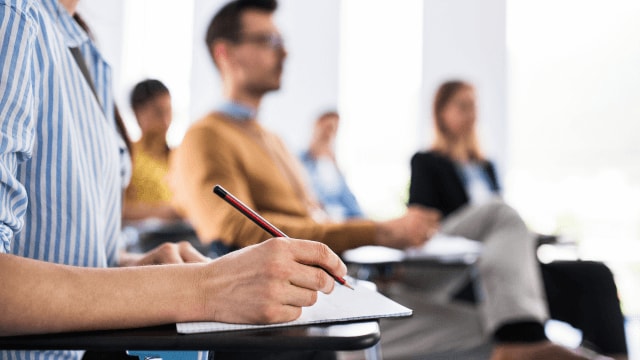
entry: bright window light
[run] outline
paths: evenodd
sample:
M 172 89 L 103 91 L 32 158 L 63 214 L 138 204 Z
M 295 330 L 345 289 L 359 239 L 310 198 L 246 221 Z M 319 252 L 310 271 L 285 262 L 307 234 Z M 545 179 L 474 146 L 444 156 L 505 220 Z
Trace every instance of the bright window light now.
M 537 231 L 564 235 L 578 242 L 579 256 L 584 259 L 592 259 L 606 262 L 614 271 L 618 280 L 624 309 L 627 314 L 640 314 L 640 291 L 637 286 L 640 275 L 640 243 L 640 143 L 637 138 L 640 131 L 640 48 L 637 43 L 640 32 L 640 2 L 634 1 L 543 0 L 534 2 L 508 1 L 507 24 L 509 63 L 509 152 L 510 157 L 506 187 L 508 200 L 521 211 L 527 222 Z
M 422 67 L 422 0 L 402 1 L 402 7 L 395 2 L 386 0 L 355 0 L 342 2 L 340 58 L 340 96 L 341 126 L 337 141 L 337 155 L 354 194 L 369 217 L 384 218 L 400 215 L 404 212 L 410 173 L 409 160 L 417 148 L 415 130 L 419 121 L 419 107 Z

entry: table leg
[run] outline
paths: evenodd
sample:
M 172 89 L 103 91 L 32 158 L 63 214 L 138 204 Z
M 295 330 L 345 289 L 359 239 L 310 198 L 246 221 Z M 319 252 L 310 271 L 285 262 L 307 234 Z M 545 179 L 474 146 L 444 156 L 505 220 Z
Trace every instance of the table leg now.
M 364 350 L 364 355 L 366 360 L 383 360 L 382 352 L 380 343 L 378 342 L 377 344 L 371 347 Z

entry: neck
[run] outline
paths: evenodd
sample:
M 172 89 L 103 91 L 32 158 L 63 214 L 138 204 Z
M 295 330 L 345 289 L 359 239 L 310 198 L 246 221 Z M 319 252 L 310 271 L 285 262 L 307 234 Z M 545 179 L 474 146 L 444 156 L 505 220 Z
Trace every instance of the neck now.
M 466 145 L 464 141 L 458 141 L 453 143 L 449 149 L 449 154 L 454 160 L 458 162 L 465 163 L 470 160 L 469 156 L 469 152 Z
M 237 87 L 233 85 L 229 84 L 230 82 L 225 82 L 224 96 L 230 101 L 250 107 L 256 110 L 258 109 L 261 103 L 262 98 L 264 94 L 255 94 L 251 92 L 247 91 L 243 91 Z
M 159 134 L 143 134 L 139 141 L 139 145 L 140 144 L 144 151 L 156 157 L 163 157 L 167 155 L 167 150 L 168 148 L 166 142 L 165 137 Z
M 330 142 L 324 141 L 315 141 L 309 146 L 309 151 L 313 158 L 318 158 L 324 156 L 329 157 L 333 159 L 334 157 L 333 150 Z

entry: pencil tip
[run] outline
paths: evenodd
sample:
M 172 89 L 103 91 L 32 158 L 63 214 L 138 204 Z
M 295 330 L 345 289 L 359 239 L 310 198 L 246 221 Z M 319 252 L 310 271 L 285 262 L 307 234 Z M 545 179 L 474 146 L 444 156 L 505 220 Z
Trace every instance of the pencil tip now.
M 345 281 L 344 286 L 345 286 L 351 289 L 351 290 L 355 290 L 351 285 L 346 282 Z

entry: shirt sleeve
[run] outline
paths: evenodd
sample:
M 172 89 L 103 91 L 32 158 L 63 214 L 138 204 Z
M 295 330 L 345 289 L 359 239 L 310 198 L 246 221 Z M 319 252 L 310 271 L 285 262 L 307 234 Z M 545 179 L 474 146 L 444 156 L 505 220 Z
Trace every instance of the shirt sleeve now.
M 355 196 L 350 189 L 345 179 L 341 174 L 342 179 L 341 180 L 343 188 L 341 194 L 341 200 L 346 210 L 346 218 L 363 218 L 364 214 Z
M 34 99 L 32 87 L 33 71 L 33 56 L 36 31 L 33 19 L 24 12 L 11 5 L 1 4 L 0 9 L 0 168 L 0 253 L 9 252 L 12 238 L 22 228 L 27 207 L 27 196 L 25 188 L 16 178 L 17 166 L 20 162 L 26 161 L 31 155 L 34 139 L 34 127 L 32 123 L 34 115 Z

